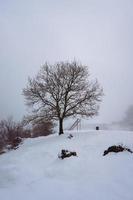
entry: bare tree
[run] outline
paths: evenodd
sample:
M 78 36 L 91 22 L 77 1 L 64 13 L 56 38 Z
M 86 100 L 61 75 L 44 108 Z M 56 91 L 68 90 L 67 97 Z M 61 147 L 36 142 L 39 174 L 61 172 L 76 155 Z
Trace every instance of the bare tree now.
M 39 121 L 45 119 L 50 119 L 59 120 L 59 135 L 63 133 L 63 119 L 72 116 L 80 115 L 83 116 L 91 117 L 97 114 L 99 107 L 99 103 L 103 94 L 102 88 L 100 86 L 97 80 L 95 81 L 91 81 L 87 66 L 83 66 L 75 61 L 73 62 L 59 62 L 54 65 L 50 65 L 46 62 L 44 66 L 42 66 L 39 72 L 36 77 L 32 79 L 30 77 L 28 80 L 28 86 L 23 90 L 23 94 L 25 97 L 28 106 L 32 107 L 32 115 L 28 116 L 27 120 L 32 121 Z

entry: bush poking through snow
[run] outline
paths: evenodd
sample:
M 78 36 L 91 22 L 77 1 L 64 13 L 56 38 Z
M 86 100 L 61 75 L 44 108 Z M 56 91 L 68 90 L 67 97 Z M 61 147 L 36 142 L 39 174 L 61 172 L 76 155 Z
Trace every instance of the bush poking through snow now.
M 62 149 L 64 150 L 61 150 L 61 154 L 58 155 L 58 158 L 62 159 L 73 156 L 77 156 L 77 153 L 76 152 L 72 152 L 67 150 Z
M 5 151 L 5 150 L 0 148 L 0 155 L 6 152 Z
M 18 148 L 20 143 L 22 143 L 22 138 L 18 137 L 14 138 L 15 139 L 11 142 L 10 146 L 10 149 L 14 149 L 14 150 Z
M 74 138 L 73 137 L 72 133 L 71 135 L 70 133 L 68 137 L 66 138 L 70 139 Z
M 22 142 L 22 138 L 32 137 L 31 136 L 31 134 L 29 129 L 24 129 L 24 127 L 22 123 L 15 122 L 12 117 L 7 118 L 9 119 L 4 120 L 0 120 L 0 154 L 7 152 L 7 150 L 10 150 L 18 148 L 20 143 Z
M 131 153 L 133 153 L 133 151 L 128 148 L 124 147 L 120 145 L 117 146 L 115 145 L 110 147 L 106 150 L 105 149 L 103 156 L 107 155 L 108 153 L 113 152 L 117 153 L 120 152 L 127 151 Z

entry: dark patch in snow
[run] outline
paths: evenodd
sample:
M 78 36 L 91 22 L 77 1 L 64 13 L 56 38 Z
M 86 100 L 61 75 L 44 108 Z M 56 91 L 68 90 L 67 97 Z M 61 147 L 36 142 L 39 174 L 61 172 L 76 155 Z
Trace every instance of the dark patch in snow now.
M 71 135 L 70 133 L 68 137 L 66 138 L 70 139 L 74 138 L 73 137 L 72 133 Z
M 72 152 L 67 150 L 62 149 L 64 150 L 61 150 L 61 154 L 58 155 L 58 158 L 62 159 L 73 156 L 77 156 L 77 153 L 76 152 Z
M 124 147 L 120 145 L 117 146 L 115 145 L 110 147 L 106 150 L 105 149 L 103 156 L 107 155 L 108 153 L 113 152 L 117 153 L 120 152 L 127 151 L 131 153 L 133 153 L 133 151 L 128 148 Z

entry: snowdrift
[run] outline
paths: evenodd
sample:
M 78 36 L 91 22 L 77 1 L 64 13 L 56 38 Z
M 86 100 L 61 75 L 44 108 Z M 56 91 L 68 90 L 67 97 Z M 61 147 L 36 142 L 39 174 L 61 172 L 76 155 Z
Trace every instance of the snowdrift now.
M 60 136 L 54 135 L 25 140 L 19 149 L 7 153 L 0 156 L 0 200 L 22 200 L 26 199 L 31 200 L 69 200 L 133 200 L 133 180 L 132 176 L 133 172 L 133 155 L 128 152 L 115 153 L 111 153 L 103 157 L 104 150 L 113 145 L 123 144 L 133 150 L 133 132 L 119 131 L 72 131 Z M 62 148 L 72 151 L 76 151 L 77 157 L 66 158 L 62 160 L 57 157 Z M 68 137 L 69 133 L 73 134 L 73 138 L 69 139 Z

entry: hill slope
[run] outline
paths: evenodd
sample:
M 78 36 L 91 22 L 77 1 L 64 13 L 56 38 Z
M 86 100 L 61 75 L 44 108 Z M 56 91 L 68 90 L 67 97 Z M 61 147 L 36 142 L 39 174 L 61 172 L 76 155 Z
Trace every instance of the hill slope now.
M 5 200 L 13 199 L 14 200 L 22 200 L 26 199 L 31 200 L 54 200 L 58 199 L 67 200 L 69 199 L 76 200 L 133 200 L 133 194 L 132 190 L 133 186 L 133 180 L 132 176 L 133 172 L 133 155 L 128 152 L 117 153 L 119 154 L 112 153 L 102 157 L 103 151 L 113 144 L 124 144 L 133 150 L 133 132 L 99 131 L 81 131 L 79 132 L 71 132 L 75 136 L 71 139 L 66 138 L 70 132 L 69 132 L 61 136 L 54 135 L 46 137 L 42 137 L 34 139 L 27 139 L 18 150 L 7 153 L 0 156 L 0 199 Z M 78 157 L 73 157 L 62 160 L 58 159 L 58 154 L 62 149 L 73 150 L 77 152 Z

